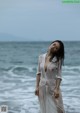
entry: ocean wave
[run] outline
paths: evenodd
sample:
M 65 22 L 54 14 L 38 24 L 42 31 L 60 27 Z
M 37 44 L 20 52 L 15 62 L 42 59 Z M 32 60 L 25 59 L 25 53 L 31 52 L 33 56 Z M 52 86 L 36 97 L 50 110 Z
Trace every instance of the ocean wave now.
M 4 73 L 8 73 L 14 76 L 17 75 L 27 75 L 27 73 L 31 73 L 35 72 L 36 73 L 37 68 L 34 66 L 23 66 L 25 65 L 21 66 L 17 65 L 15 66 L 11 66 L 7 68 L 0 68 L 0 70 L 4 72 Z
M 30 73 L 31 74 L 32 73 L 36 73 L 37 69 L 37 68 L 36 64 L 35 66 L 29 66 L 23 65 L 19 66 L 21 65 L 17 65 L 15 66 L 11 66 L 7 68 L 0 68 L 0 71 L 2 71 L 10 74 L 14 76 L 17 75 L 28 75 Z M 80 66 L 63 66 L 62 68 L 62 72 L 66 74 L 79 74 L 80 72 Z
M 75 74 L 79 75 L 80 71 L 80 66 L 63 66 L 62 69 L 63 73 L 70 74 L 74 74 L 75 76 Z
M 36 67 L 23 66 L 16 66 L 12 68 L 13 73 L 15 71 L 23 71 L 34 72 L 36 69 Z
M 63 66 L 63 69 L 68 70 L 80 70 L 80 66 Z

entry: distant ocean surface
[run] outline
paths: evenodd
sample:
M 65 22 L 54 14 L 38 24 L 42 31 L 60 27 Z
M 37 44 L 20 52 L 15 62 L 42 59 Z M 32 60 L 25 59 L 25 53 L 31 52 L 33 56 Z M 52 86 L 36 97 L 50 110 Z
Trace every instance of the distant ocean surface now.
M 7 105 L 8 107 L 9 112 L 7 113 L 40 113 L 39 102 L 38 104 L 38 99 L 34 94 L 35 86 L 36 74 L 38 62 L 38 56 L 46 52 L 48 47 L 51 42 L 0 42 L 0 105 Z M 63 101 L 66 113 L 80 113 L 80 42 L 74 41 L 66 42 L 65 40 L 64 44 L 65 48 L 65 58 L 64 65 L 62 68 L 62 77 L 63 79 L 61 84 L 61 88 L 63 97 Z

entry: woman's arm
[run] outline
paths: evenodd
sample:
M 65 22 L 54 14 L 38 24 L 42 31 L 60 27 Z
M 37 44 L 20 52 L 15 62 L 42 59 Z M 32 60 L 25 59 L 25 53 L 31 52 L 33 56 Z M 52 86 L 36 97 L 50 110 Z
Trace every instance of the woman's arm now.
M 59 79 L 58 77 L 56 80 L 56 89 L 59 90 L 60 85 L 61 81 L 60 77 Z
M 36 88 L 40 87 L 39 86 L 40 78 L 41 74 L 37 74 L 36 79 Z
M 40 66 L 40 59 L 41 61 L 40 55 L 38 61 L 38 66 L 36 76 L 36 84 L 35 95 L 37 95 L 38 97 L 39 93 L 39 85 L 41 73 Z
M 40 79 L 40 75 L 37 75 L 36 78 L 36 84 L 35 95 L 38 96 L 39 96 L 39 85 Z
M 56 88 L 59 89 L 60 84 L 62 80 L 62 75 L 61 74 L 62 70 L 61 59 L 59 59 L 58 66 L 58 68 L 56 78 Z
M 58 98 L 59 96 L 59 90 L 62 79 L 61 73 L 62 69 L 61 60 L 61 58 L 58 63 L 58 69 L 56 77 L 56 85 L 54 93 L 55 97 Z

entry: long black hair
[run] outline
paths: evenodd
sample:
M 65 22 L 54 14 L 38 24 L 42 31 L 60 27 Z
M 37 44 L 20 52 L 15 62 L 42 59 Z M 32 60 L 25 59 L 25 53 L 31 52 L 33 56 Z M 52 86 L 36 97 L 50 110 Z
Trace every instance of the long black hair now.
M 64 66 L 64 62 L 65 54 L 64 56 L 65 52 L 64 49 L 64 45 L 62 41 L 60 40 L 56 40 L 52 42 L 51 43 L 50 45 L 55 42 L 58 42 L 60 44 L 60 48 L 59 49 L 55 54 L 55 57 L 56 55 L 58 62 L 61 58 L 61 66 L 63 64 Z M 54 57 L 54 53 L 53 56 L 51 57 Z

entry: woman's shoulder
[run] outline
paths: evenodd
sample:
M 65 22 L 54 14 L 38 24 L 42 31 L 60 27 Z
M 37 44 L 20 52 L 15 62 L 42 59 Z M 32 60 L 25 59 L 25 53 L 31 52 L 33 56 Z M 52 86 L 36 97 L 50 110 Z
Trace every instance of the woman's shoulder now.
M 43 53 L 39 55 L 39 60 L 43 59 L 45 57 L 46 53 Z
M 47 54 L 45 53 L 43 53 L 39 55 L 39 57 L 43 57 Z

